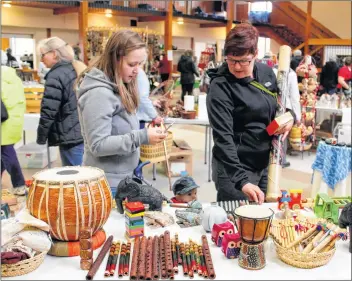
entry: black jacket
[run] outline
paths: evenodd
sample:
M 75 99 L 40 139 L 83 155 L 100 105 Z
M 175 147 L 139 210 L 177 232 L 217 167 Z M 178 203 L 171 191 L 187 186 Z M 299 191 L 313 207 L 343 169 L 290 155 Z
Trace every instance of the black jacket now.
M 292 57 L 290 64 L 290 68 L 292 68 L 295 72 L 297 67 L 298 67 L 300 63 L 303 59 L 303 57 L 301 56 L 294 56 L 296 57 Z
M 7 120 L 8 118 L 8 113 L 5 105 L 1 99 L 1 123 Z
M 248 77 L 242 79 L 238 79 L 230 73 L 225 62 L 216 73 L 213 71 L 208 74 L 212 77 L 209 92 L 207 96 L 207 106 L 210 125 L 213 130 L 214 145 L 213 150 L 213 155 L 216 160 L 222 163 L 231 181 L 235 183 L 235 187 L 240 190 L 249 180 L 245 170 L 254 171 L 260 171 L 264 169 L 268 166 L 272 138 L 266 133 L 266 128 L 275 117 L 277 104 L 276 99 L 270 95 L 249 84 L 253 79 Z M 277 92 L 277 88 L 276 77 L 272 69 L 266 65 L 261 63 L 256 63 L 253 70 L 254 79 L 263 85 L 272 92 Z
M 37 132 L 37 144 L 45 144 L 48 139 L 49 146 L 64 146 L 62 145 L 72 146 L 83 143 L 77 109 L 77 101 L 74 89 L 74 83 L 77 77 L 76 71 L 75 70 L 70 62 L 57 62 L 50 70 L 45 77 L 45 89 L 41 106 L 40 120 Z
M 323 66 L 320 78 L 320 83 L 324 88 L 328 90 L 336 88 L 338 83 L 338 74 L 339 68 L 336 62 L 332 61 L 329 61 Z
M 177 70 L 181 73 L 181 77 L 180 82 L 182 84 L 192 84 L 195 82 L 195 78 L 194 75 L 199 76 L 199 74 L 196 69 L 196 67 L 192 59 L 192 57 L 182 55 L 178 64 Z

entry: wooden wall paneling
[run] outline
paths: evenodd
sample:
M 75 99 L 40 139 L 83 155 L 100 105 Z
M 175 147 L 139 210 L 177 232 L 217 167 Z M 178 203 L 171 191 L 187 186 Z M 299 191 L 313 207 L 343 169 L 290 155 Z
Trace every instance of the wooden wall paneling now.
M 88 1 L 82 1 L 81 3 L 80 1 L 79 18 L 78 16 L 79 24 L 79 44 L 82 51 L 83 61 L 86 65 L 88 65 L 88 61 L 86 45 L 86 41 L 88 24 Z

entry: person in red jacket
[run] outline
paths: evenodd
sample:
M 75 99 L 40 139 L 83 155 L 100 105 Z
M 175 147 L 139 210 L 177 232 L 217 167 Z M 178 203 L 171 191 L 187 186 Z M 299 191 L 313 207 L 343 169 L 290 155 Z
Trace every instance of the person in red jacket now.
M 338 82 L 339 82 L 338 87 L 340 90 L 341 88 L 343 92 L 348 95 L 351 95 L 351 83 L 352 79 L 351 68 L 351 57 L 346 57 L 345 60 L 345 66 L 344 66 L 339 70 L 338 75 Z
M 170 74 L 169 67 L 169 62 L 167 58 L 167 57 L 166 53 L 162 58 L 160 62 L 159 63 L 159 71 L 161 78 L 162 82 L 163 82 L 169 79 Z

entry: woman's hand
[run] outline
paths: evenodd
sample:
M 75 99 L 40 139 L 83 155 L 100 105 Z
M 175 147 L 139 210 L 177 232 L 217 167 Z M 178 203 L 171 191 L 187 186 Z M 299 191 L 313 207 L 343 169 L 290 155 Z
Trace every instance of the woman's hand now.
M 250 199 L 250 200 L 254 201 L 259 204 L 261 204 L 264 202 L 265 196 L 262 190 L 257 186 L 253 184 L 249 183 L 246 183 L 242 188 L 242 192 L 246 194 Z
M 292 127 L 294 123 L 294 121 L 291 121 L 279 130 L 276 132 L 276 136 L 277 135 L 283 134 L 282 141 L 284 141 L 287 137 L 292 128 Z
M 160 100 L 154 100 L 152 103 L 155 107 L 160 108 L 161 108 L 161 104 Z
M 155 124 L 159 124 L 158 125 L 162 123 L 163 123 L 163 118 L 159 116 L 157 116 L 157 117 L 153 119 L 153 123 Z
M 161 142 L 166 138 L 167 134 L 166 132 L 165 134 L 161 128 L 153 127 L 149 127 L 147 130 L 149 142 L 149 144 L 153 145 Z

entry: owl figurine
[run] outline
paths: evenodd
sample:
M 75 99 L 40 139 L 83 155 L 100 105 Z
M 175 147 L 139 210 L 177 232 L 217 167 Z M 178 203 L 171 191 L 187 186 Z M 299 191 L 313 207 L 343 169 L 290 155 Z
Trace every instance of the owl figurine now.
M 214 224 L 212 230 L 212 241 L 219 247 L 221 247 L 223 238 L 225 234 L 233 234 L 234 232 L 234 226 L 231 222 L 227 221 L 227 222 L 219 224 Z
M 239 256 L 242 242 L 241 238 L 239 233 L 234 233 L 232 234 L 225 234 L 222 240 L 222 251 L 228 259 L 234 259 L 238 257 Z

